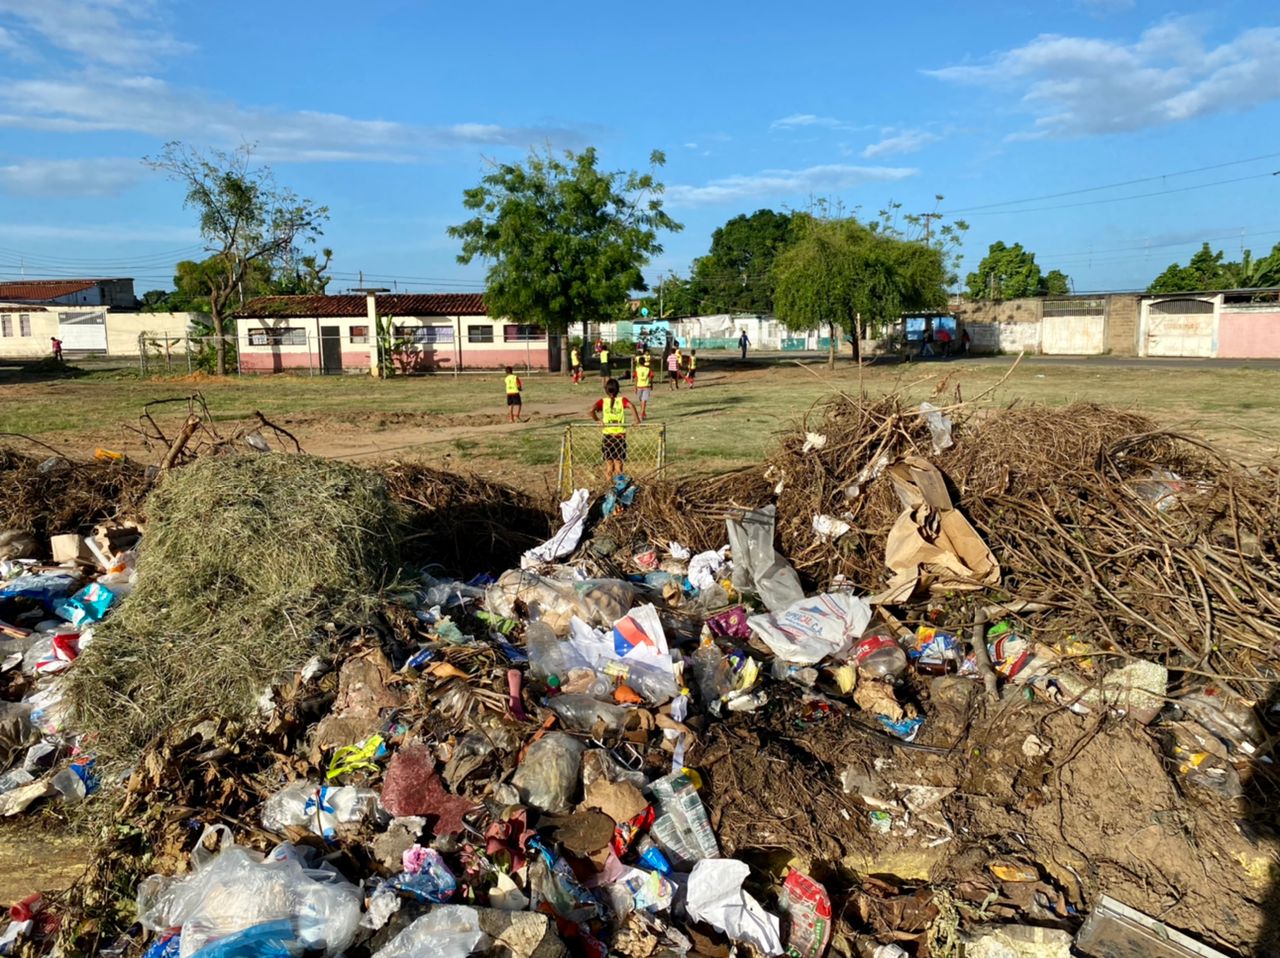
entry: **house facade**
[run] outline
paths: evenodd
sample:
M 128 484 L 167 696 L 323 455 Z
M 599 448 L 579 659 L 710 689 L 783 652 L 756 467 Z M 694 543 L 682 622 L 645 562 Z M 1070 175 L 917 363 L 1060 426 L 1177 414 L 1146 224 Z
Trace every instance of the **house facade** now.
M 558 343 L 542 329 L 487 315 L 483 294 L 370 294 L 362 295 L 306 296 L 272 296 L 255 298 L 237 310 L 235 319 L 240 372 L 248 373 L 290 372 L 319 374 L 368 373 L 376 362 L 378 317 L 392 324 L 393 358 L 399 370 L 408 373 L 453 372 L 500 369 L 508 365 L 524 370 L 552 369 Z
M 53 338 L 60 339 L 66 356 L 107 356 L 136 357 L 143 349 L 156 350 L 156 342 L 185 342 L 195 313 L 157 313 L 117 312 L 105 307 L 68 307 L 55 304 L 17 303 L 0 301 L 0 358 L 17 359 L 36 359 L 51 355 Z

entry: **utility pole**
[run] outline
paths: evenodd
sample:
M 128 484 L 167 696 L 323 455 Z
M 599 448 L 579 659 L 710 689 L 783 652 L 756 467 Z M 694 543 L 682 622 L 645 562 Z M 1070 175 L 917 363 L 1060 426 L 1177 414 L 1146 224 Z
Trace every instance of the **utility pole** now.
M 919 214 L 924 223 L 924 240 L 927 246 L 930 242 L 931 236 L 931 223 L 934 218 L 938 218 L 941 214 L 937 212 L 927 212 Z

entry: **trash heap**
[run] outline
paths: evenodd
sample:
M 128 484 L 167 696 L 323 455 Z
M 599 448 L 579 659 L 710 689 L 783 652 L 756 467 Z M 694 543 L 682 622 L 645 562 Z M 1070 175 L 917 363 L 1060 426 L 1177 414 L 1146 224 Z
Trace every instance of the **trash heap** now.
M 135 955 L 624 956 L 753 954 L 852 958 L 1110 955 L 1255 953 L 1275 935 L 1269 823 L 1277 624 L 1268 584 L 1277 581 L 1276 470 L 1248 470 L 1138 417 L 1095 406 L 986 412 L 841 397 L 819 409 L 758 469 L 690 483 L 619 484 L 605 519 L 585 489 L 563 504 L 543 543 L 528 499 L 488 483 L 427 494 L 434 477 L 397 465 L 383 475 L 297 456 L 209 457 L 175 471 L 146 499 L 142 542 L 66 557 L 77 578 L 39 563 L 6 566 L 0 601 L 12 654 L 2 697 L 22 711 L 7 767 L 31 771 L 29 815 L 59 793 L 103 814 L 102 840 L 86 875 L 66 896 L 36 896 L 16 906 L 4 940 L 18 953 Z M 39 669 L 72 624 L 83 656 L 51 675 Z M 445 568 L 422 562 L 424 540 L 451 557 Z M 503 552 L 502 521 L 518 526 Z

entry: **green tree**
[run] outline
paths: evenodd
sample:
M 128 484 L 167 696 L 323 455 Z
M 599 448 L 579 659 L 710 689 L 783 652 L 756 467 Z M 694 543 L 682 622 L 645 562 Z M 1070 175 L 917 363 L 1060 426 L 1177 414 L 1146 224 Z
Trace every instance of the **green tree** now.
M 330 278 L 325 274 L 334 253 L 331 248 L 322 248 L 321 253 L 323 260 L 314 255 L 289 256 L 286 261 L 281 263 L 271 284 L 271 291 L 276 294 L 285 295 L 325 295 Z
M 737 312 L 772 313 L 774 308 L 774 282 L 772 267 L 777 255 L 794 240 L 793 226 L 796 214 L 776 212 L 770 209 L 760 209 L 750 215 L 736 216 L 714 231 L 709 253 L 695 261 L 691 279 L 692 295 L 697 301 L 697 312 Z
M 532 151 L 524 163 L 496 165 L 479 185 L 464 192 L 464 207 L 476 214 L 471 219 L 449 228 L 449 234 L 463 242 L 458 262 L 466 264 L 479 257 L 489 261 L 485 299 L 489 311 L 563 335 L 575 320 L 582 322 L 585 340 L 588 322 L 618 313 L 635 290 L 646 290 L 642 267 L 663 249 L 657 238 L 659 230 L 678 231 L 682 227 L 663 210 L 663 185 L 654 174 L 666 161 L 661 151 L 652 152 L 648 173 L 599 170 L 594 147 L 576 154 Z
M 269 167 L 252 167 L 253 148 L 245 145 L 230 153 L 214 150 L 205 152 L 175 141 L 166 144 L 157 156 L 144 158 L 145 163 L 186 187 L 185 205 L 197 211 L 202 235 L 213 262 L 208 274 L 208 310 L 216 343 L 216 373 L 226 373 L 225 325 L 233 300 L 241 295 L 244 282 L 256 265 L 270 266 L 297 256 L 297 245 L 314 241 L 328 217 L 328 209 L 277 185 Z
M 859 345 L 865 331 L 881 331 L 896 324 L 905 312 L 941 307 L 947 302 L 946 286 L 950 277 L 945 250 L 935 243 L 907 239 L 882 223 L 869 226 L 854 219 L 824 219 L 806 215 L 797 221 L 798 239 L 778 256 L 774 265 L 775 308 L 778 318 L 791 329 L 826 329 L 830 331 L 829 365 L 834 365 L 837 337 L 842 333 L 850 337 L 854 359 L 860 358 Z
M 969 273 L 967 277 L 968 297 L 973 300 L 1002 300 L 1043 295 L 1045 291 L 1045 281 L 1034 254 L 1024 249 L 1020 242 L 1008 247 L 1002 240 L 991 244 L 976 272 Z
M 1152 282 L 1148 289 L 1149 293 L 1173 293 L 1220 289 L 1234 285 L 1229 263 L 1223 263 L 1224 252 L 1213 251 L 1207 241 L 1190 259 L 1187 265 L 1172 264 Z
M 1070 281 L 1069 277 L 1060 270 L 1055 269 L 1045 274 L 1041 286 L 1044 295 L 1066 295 L 1071 292 Z

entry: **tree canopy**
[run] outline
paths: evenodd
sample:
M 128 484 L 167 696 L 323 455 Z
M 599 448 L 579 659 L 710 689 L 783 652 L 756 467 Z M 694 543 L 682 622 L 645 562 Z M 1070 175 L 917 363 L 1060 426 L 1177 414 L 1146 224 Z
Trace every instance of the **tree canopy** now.
M 975 272 L 967 275 L 967 294 L 971 300 L 1002 300 L 1026 297 L 1066 294 L 1070 292 L 1070 281 L 1067 275 L 1056 269 L 1044 275 L 1033 253 L 1024 249 L 1020 242 L 1008 247 L 1002 240 L 991 244 Z
M 208 309 L 216 341 L 216 372 L 221 375 L 226 371 L 225 323 L 233 297 L 239 296 L 246 280 L 252 278 L 253 271 L 301 261 L 298 245 L 311 242 L 322 233 L 321 225 L 328 219 L 328 209 L 277 185 L 270 167 L 252 165 L 253 146 L 243 146 L 230 153 L 216 150 L 202 151 L 173 140 L 157 156 L 145 158 L 145 163 L 186 187 L 185 205 L 196 211 L 209 258 L 196 266 L 201 276 L 191 278 L 193 288 L 207 288 Z
M 907 239 L 880 223 L 868 225 L 853 219 L 823 219 L 804 214 L 797 222 L 798 239 L 779 254 L 774 265 L 776 316 L 789 328 L 809 330 L 827 327 L 831 333 L 831 358 L 833 362 L 837 330 L 849 336 L 856 359 L 864 330 L 882 331 L 896 324 L 904 313 L 945 307 L 949 277 L 946 250 L 937 244 Z
M 774 278 L 771 270 L 778 254 L 795 240 L 795 213 L 780 213 L 770 209 L 760 209 L 750 215 L 737 215 L 713 232 L 709 253 L 695 261 L 690 279 L 691 295 L 697 302 L 697 310 L 704 313 L 737 312 L 772 313 L 774 306 Z
M 1240 261 L 1225 261 L 1223 251 L 1213 251 L 1207 241 L 1190 259 L 1186 266 L 1173 263 L 1154 279 L 1148 288 L 1149 293 L 1171 293 L 1226 289 L 1251 289 L 1280 286 L 1280 243 L 1276 244 L 1268 255 L 1254 260 L 1251 250 L 1245 250 Z
M 485 301 L 490 312 L 542 327 L 553 333 L 565 333 L 573 321 L 589 322 L 618 313 L 635 290 L 646 290 L 642 267 L 663 248 L 658 239 L 659 230 L 677 231 L 683 228 L 663 210 L 663 186 L 654 174 L 666 161 L 661 151 L 652 152 L 648 173 L 599 170 L 594 147 L 575 154 L 532 151 L 524 163 L 500 164 L 464 193 L 464 207 L 477 215 L 449 229 L 449 234 L 463 242 L 458 261 L 465 264 L 479 257 L 489 262 Z

